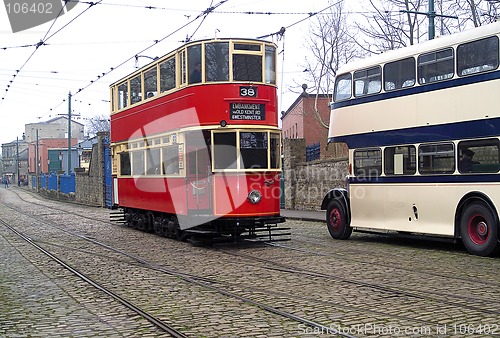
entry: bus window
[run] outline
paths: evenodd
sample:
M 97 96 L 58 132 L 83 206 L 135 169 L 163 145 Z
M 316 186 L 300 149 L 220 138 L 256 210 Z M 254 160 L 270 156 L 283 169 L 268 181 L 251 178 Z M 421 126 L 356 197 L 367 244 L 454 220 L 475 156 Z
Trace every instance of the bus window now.
M 229 44 L 226 42 L 217 42 L 213 43 L 205 43 L 205 66 L 206 82 L 229 81 Z
M 367 69 L 361 70 L 354 72 L 354 95 L 357 97 L 378 93 L 381 91 L 381 85 L 382 81 L 381 76 L 381 67 L 377 66 Z
M 157 70 L 156 66 L 155 66 L 144 72 L 144 89 L 146 97 L 147 98 L 153 97 L 153 96 L 157 95 Z
M 161 174 L 160 169 L 160 150 L 161 149 L 157 148 L 146 149 L 146 175 L 159 175 Z
M 213 153 L 214 169 L 237 169 L 237 157 L 236 136 L 236 132 L 213 132 Z
M 237 54 L 233 54 L 233 81 L 239 81 L 262 82 L 262 55 Z
M 240 169 L 268 169 L 268 136 L 267 132 L 240 132 Z
M 499 44 L 498 37 L 494 36 L 489 38 L 488 38 L 463 44 L 457 47 L 457 72 L 459 76 L 464 76 L 496 69 L 499 65 Z
M 412 57 L 394 62 L 388 63 L 384 65 L 384 90 L 389 91 L 413 86 L 415 83 L 416 74 L 415 73 L 415 59 Z
M 141 101 L 142 99 L 141 79 L 141 75 L 140 74 L 130 80 L 130 90 L 131 104 L 133 104 Z
M 201 56 L 201 44 L 196 44 L 198 45 L 193 45 L 188 47 L 187 52 L 188 50 L 188 58 L 189 80 L 189 84 L 197 83 L 202 82 Z
M 276 74 L 275 53 L 275 48 L 272 46 L 266 46 L 265 49 L 265 82 L 269 84 L 276 84 Z
M 334 101 L 340 101 L 348 99 L 351 97 L 352 78 L 350 73 L 347 73 L 336 77 L 335 81 L 334 94 Z
M 460 150 L 459 167 L 459 171 L 462 173 L 497 173 L 500 169 L 500 143 L 498 139 L 482 139 L 484 140 L 463 141 L 458 143 L 458 149 Z
M 384 171 L 386 175 L 414 175 L 416 171 L 416 150 L 415 146 L 399 146 L 395 147 L 389 147 L 385 148 L 384 153 Z
M 354 173 L 356 176 L 367 177 L 375 177 L 379 176 L 382 172 L 382 153 L 380 149 L 360 149 L 354 151 Z
M 126 81 L 118 86 L 118 99 L 117 97 L 118 103 L 118 110 L 127 107 L 128 103 L 128 84 Z
M 120 175 L 131 175 L 131 170 L 130 153 L 128 152 L 124 152 L 119 154 L 120 162 Z
M 144 150 L 139 150 L 131 152 L 132 156 L 132 174 L 135 175 L 144 175 Z
M 420 55 L 418 58 L 418 75 L 419 83 L 423 84 L 446 80 L 452 78 L 454 74 L 454 65 L 453 48 L 448 48 L 443 50 Z
M 173 57 L 160 64 L 160 90 L 162 93 L 171 89 L 175 88 L 176 84 L 176 74 L 175 57 Z
M 440 174 L 453 173 L 455 169 L 455 162 L 454 147 L 453 143 L 442 143 L 444 144 L 439 144 L 419 145 L 419 172 L 422 174 Z

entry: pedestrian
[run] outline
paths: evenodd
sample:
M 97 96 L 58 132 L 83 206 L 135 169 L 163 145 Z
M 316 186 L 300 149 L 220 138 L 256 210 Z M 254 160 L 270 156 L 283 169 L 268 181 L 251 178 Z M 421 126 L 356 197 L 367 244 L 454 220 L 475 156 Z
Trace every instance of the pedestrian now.
M 4 176 L 3 181 L 5 188 L 6 188 L 10 187 L 7 185 L 9 185 L 9 181 L 7 177 L 5 177 Z

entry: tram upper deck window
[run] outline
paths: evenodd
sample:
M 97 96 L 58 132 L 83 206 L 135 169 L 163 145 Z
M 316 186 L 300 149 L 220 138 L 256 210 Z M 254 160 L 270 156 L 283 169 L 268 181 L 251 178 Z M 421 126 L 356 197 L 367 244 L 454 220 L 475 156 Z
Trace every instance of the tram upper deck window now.
M 162 93 L 171 89 L 175 88 L 176 84 L 176 69 L 175 56 L 165 61 L 160 64 L 160 90 Z
M 464 76 L 487 71 L 497 69 L 499 65 L 499 41 L 497 36 L 491 37 L 463 44 L 457 47 L 457 72 L 459 76 Z
M 213 43 L 205 43 L 205 74 L 207 82 L 228 81 L 229 79 L 229 42 L 215 42 Z
M 384 72 L 384 90 L 388 91 L 400 89 L 410 87 L 414 85 L 416 81 L 415 61 L 416 60 L 412 57 L 385 64 L 383 72 Z
M 276 56 L 275 57 L 276 52 L 274 46 L 266 46 L 265 49 L 265 82 L 271 84 L 276 84 L 276 66 L 275 62 Z
M 334 95 L 334 101 L 336 102 L 344 100 L 351 98 L 352 80 L 351 73 L 348 73 L 337 76 L 335 80 Z
M 262 82 L 262 68 L 263 70 L 262 59 L 263 59 L 261 55 L 239 54 L 233 54 L 233 81 L 239 81 Z
M 356 97 L 358 97 L 378 93 L 381 91 L 382 76 L 381 71 L 381 66 L 372 67 L 372 68 L 356 71 L 354 73 L 354 93 Z
M 236 132 L 213 132 L 213 137 L 214 169 L 237 169 L 237 155 L 236 136 Z
M 454 56 L 452 47 L 447 49 L 424 54 L 421 54 L 418 58 L 418 79 L 420 84 L 424 84 L 429 83 L 446 80 L 452 78 L 454 74 Z
M 141 101 L 142 99 L 141 77 L 141 75 L 140 74 L 130 80 L 130 90 L 131 104 L 133 104 Z
M 202 79 L 201 58 L 201 44 L 196 44 L 198 45 L 193 45 L 188 47 L 187 52 L 188 50 L 188 62 L 189 80 L 189 84 L 192 84 L 202 82 L 203 78 Z
M 118 109 L 122 109 L 128 106 L 128 83 L 126 82 L 123 83 L 118 85 L 118 91 L 117 95 L 118 95 L 117 99 Z
M 235 43 L 234 45 L 234 49 L 236 50 L 253 51 L 260 52 L 261 50 L 261 45 L 259 44 L 255 44 L 247 43 L 249 44 L 239 43 Z
M 153 97 L 153 96 L 157 95 L 157 70 L 156 66 L 154 66 L 144 72 L 144 89 L 146 97 L 147 98 Z
M 268 136 L 267 132 L 240 132 L 240 169 L 268 169 Z

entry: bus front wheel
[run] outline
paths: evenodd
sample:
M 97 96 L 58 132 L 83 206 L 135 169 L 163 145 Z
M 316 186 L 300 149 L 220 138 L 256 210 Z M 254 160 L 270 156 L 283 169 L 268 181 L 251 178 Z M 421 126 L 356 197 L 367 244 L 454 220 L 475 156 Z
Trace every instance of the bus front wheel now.
M 331 236 L 335 239 L 348 239 L 352 233 L 352 229 L 348 223 L 348 219 L 346 209 L 344 205 L 340 202 L 335 199 L 330 202 L 328 206 L 326 215 L 326 219 L 328 230 Z
M 470 253 L 481 256 L 490 256 L 495 254 L 498 250 L 498 237 L 497 239 L 498 225 L 493 212 L 489 206 L 480 202 L 474 202 L 465 208 L 462 214 L 460 228 L 462 240 L 466 248 Z

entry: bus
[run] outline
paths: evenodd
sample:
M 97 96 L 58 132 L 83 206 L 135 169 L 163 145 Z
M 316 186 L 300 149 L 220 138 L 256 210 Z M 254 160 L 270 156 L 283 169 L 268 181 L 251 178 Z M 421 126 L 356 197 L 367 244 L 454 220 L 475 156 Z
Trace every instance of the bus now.
M 500 91 L 499 48 L 500 22 L 445 36 L 416 45 L 391 51 L 345 65 L 336 75 L 330 120 L 328 142 L 343 142 L 348 148 L 349 169 L 346 187 L 333 189 L 326 194 L 320 208 L 326 211 L 326 221 L 330 235 L 336 239 L 348 239 L 353 230 L 415 236 L 429 236 L 446 240 L 461 241 L 471 254 L 489 256 L 498 253 L 500 193 Z
M 265 40 L 224 38 L 203 40 L 187 43 L 110 85 L 111 107 L 111 145 L 114 206 L 123 210 L 126 223 L 135 228 L 154 232 L 168 237 L 203 242 L 248 239 L 277 240 L 289 236 L 288 228 L 280 228 L 276 225 L 285 221 L 280 212 L 281 132 L 278 128 L 276 70 L 276 45 Z

